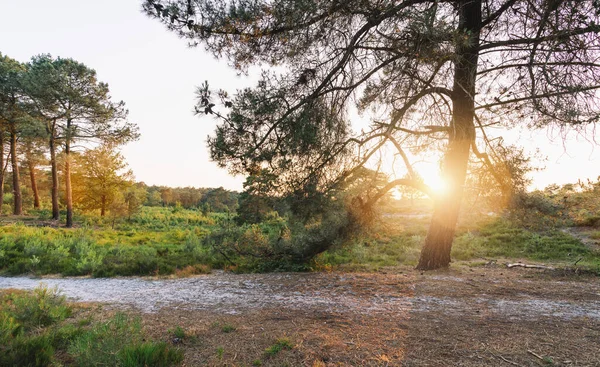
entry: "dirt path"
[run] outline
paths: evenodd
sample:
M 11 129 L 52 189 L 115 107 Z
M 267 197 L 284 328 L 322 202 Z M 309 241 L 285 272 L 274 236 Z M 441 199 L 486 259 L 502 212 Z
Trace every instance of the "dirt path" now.
M 135 278 L 93 279 L 81 278 L 53 278 L 43 279 L 0 277 L 0 288 L 32 289 L 41 282 L 58 287 L 69 297 L 84 302 L 98 302 L 142 314 L 150 331 L 158 337 L 167 338 L 166 330 L 180 324 L 201 340 L 185 344 L 187 365 L 249 365 L 275 338 L 285 335 L 295 340 L 297 346 L 287 354 L 264 360 L 263 365 L 339 366 L 396 365 L 418 366 L 477 365 L 545 365 L 550 359 L 554 365 L 600 366 L 600 278 L 563 278 L 528 269 L 476 268 L 422 274 L 411 270 L 389 274 L 364 274 L 352 273 L 236 274 L 220 273 L 184 279 L 163 280 Z M 223 333 L 217 325 L 235 324 L 236 333 Z M 228 352 L 217 357 L 214 351 L 222 347 Z
M 106 303 L 115 306 L 130 306 L 145 312 L 156 312 L 165 307 L 236 314 L 250 310 L 282 307 L 287 309 L 366 314 L 421 312 L 445 313 L 452 315 L 463 315 L 475 312 L 483 312 L 511 319 L 530 319 L 540 317 L 554 317 L 560 319 L 584 317 L 600 321 L 600 284 L 548 281 L 544 285 L 555 292 L 533 292 L 531 280 L 507 279 L 494 279 L 489 285 L 479 279 L 471 279 L 459 276 L 430 276 L 422 277 L 405 274 L 382 275 L 378 274 L 333 274 L 311 273 L 271 274 L 231 274 L 220 272 L 215 274 L 183 279 L 162 280 L 138 278 L 113 278 L 103 279 L 81 278 L 52 278 L 42 279 L 22 277 L 0 277 L 0 288 L 32 289 L 42 283 L 59 288 L 66 296 L 77 301 Z

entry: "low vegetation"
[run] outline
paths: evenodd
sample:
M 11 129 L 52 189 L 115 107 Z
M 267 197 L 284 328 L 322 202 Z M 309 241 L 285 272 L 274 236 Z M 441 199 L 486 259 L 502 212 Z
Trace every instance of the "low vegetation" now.
M 362 230 L 347 236 L 339 236 L 340 217 L 323 215 L 307 225 L 277 211 L 269 212 L 259 223 L 239 223 L 235 214 L 207 212 L 201 208 L 187 209 L 177 205 L 170 207 L 144 207 L 130 218 L 116 221 L 90 214 L 76 217 L 77 228 L 68 229 L 45 225 L 51 224 L 48 211 L 32 211 L 28 217 L 6 217 L 4 225 L 0 226 L 0 272 L 7 274 L 38 274 L 89 275 L 97 277 L 140 275 L 173 275 L 182 277 L 208 273 L 213 269 L 225 269 L 242 272 L 329 270 L 375 270 L 400 264 L 416 265 L 429 221 L 426 202 L 420 199 L 414 203 L 400 201 L 379 211 L 378 219 Z M 561 266 L 574 266 L 600 272 L 600 255 L 594 241 L 597 236 L 596 209 L 597 184 L 589 184 L 576 190 L 569 186 L 555 187 L 516 198 L 512 208 L 498 213 L 465 212 L 459 227 L 452 254 L 455 261 L 488 261 L 507 259 L 555 263 Z M 308 245 L 327 241 L 327 249 L 312 257 L 304 258 L 300 255 Z M 568 226 L 586 232 L 589 242 L 565 230 Z
M 97 366 L 102 365 L 128 367 L 166 367 L 180 364 L 183 359 L 182 352 L 162 342 L 155 342 L 147 339 L 141 328 L 139 319 L 131 318 L 124 314 L 118 313 L 108 320 L 98 321 L 77 317 L 78 310 L 66 302 L 64 297 L 59 294 L 57 290 L 41 286 L 30 292 L 7 290 L 0 294 L 0 365 L 5 366 Z
M 292 342 L 287 338 L 280 338 L 276 340 L 274 344 L 269 347 L 265 350 L 265 354 L 268 356 L 274 356 L 284 350 L 291 350 L 294 346 Z

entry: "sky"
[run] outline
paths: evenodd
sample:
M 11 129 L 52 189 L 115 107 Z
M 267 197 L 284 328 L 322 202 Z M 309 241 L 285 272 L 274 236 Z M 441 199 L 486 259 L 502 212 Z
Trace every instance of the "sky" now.
M 195 87 L 207 80 L 212 88 L 234 91 L 254 84 L 256 78 L 240 76 L 222 60 L 217 60 L 201 48 L 188 48 L 186 42 L 167 30 L 158 21 L 151 19 L 141 12 L 141 0 L 27 0 L 0 0 L 0 52 L 24 63 L 39 53 L 49 53 L 56 57 L 72 58 L 95 69 L 100 80 L 108 83 L 114 100 L 126 101 L 130 121 L 138 124 L 141 134 L 140 140 L 126 145 L 122 151 L 137 180 L 153 185 L 208 187 L 221 187 L 238 190 L 242 189 L 243 177 L 233 177 L 210 160 L 206 140 L 213 131 L 217 122 L 209 117 L 201 118 L 193 114 Z M 546 168 L 534 174 L 532 188 L 542 188 L 551 183 L 566 183 L 588 178 L 595 179 L 600 175 L 600 151 L 590 138 L 571 134 L 565 142 L 555 131 L 535 131 L 514 130 L 507 133 L 496 132 L 507 136 L 507 141 L 523 145 L 530 152 L 539 149 L 546 160 L 537 164 Z M 435 179 L 437 164 L 421 165 L 423 177 Z

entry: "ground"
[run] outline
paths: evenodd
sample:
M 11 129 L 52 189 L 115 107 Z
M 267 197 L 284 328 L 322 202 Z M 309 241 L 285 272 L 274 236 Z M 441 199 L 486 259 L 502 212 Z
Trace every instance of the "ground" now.
M 60 288 L 68 296 L 93 305 L 95 317 L 104 317 L 120 309 L 141 316 L 149 336 L 176 344 L 185 350 L 185 366 L 508 366 L 600 366 L 600 278 L 570 272 L 515 268 L 507 269 L 501 264 L 474 267 L 456 266 L 448 270 L 422 273 L 408 268 L 395 268 L 379 273 L 338 273 L 235 274 L 218 272 L 214 274 L 181 279 L 125 278 L 98 279 L 84 278 L 0 278 L 0 288 L 33 288 L 41 281 Z M 178 326 L 186 334 L 183 338 L 174 331 Z

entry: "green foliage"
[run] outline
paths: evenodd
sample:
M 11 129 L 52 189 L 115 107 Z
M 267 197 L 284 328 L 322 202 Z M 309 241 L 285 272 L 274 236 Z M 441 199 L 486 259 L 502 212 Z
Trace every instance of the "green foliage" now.
M 40 286 L 34 290 L 32 295 L 22 296 L 24 295 L 13 295 L 6 298 L 12 303 L 9 312 L 25 331 L 30 331 L 40 327 L 45 327 L 61 321 L 70 316 L 71 312 L 71 308 L 65 303 L 65 297 L 60 295 L 57 289 L 50 289 L 45 286 Z
M 61 345 L 61 336 L 68 335 L 64 330 L 57 329 L 54 325 L 66 319 L 71 313 L 71 309 L 57 290 L 39 286 L 32 294 L 22 293 L 13 293 L 3 294 L 0 298 L 0 366 L 47 366 L 53 362 L 55 349 Z
M 184 329 L 180 326 L 177 326 L 173 329 L 168 331 L 175 337 L 180 339 L 184 339 L 188 336 L 187 335 Z
M 234 331 L 238 329 L 234 326 L 229 324 L 226 324 L 221 327 L 221 331 L 225 333 L 229 333 Z
M 126 367 L 167 367 L 179 364 L 183 361 L 183 355 L 181 351 L 171 348 L 164 342 L 155 343 L 149 342 L 134 346 L 128 346 L 122 349 L 119 354 L 120 363 L 119 366 Z
M 98 366 L 102 365 L 128 367 L 164 367 L 180 364 L 183 358 L 181 351 L 171 348 L 163 342 L 157 343 L 150 341 L 145 341 L 138 320 L 132 320 L 122 314 L 118 314 L 110 321 L 94 324 L 88 319 L 75 325 L 70 319 L 73 310 L 55 288 L 51 290 L 41 285 L 32 292 L 11 291 L 0 293 L 0 366 L 35 366 L 44 367 L 52 365 L 62 365 L 65 360 L 74 361 L 76 366 Z
M 291 350 L 294 346 L 292 342 L 287 338 L 278 338 L 275 343 L 269 347 L 265 349 L 265 354 L 268 356 L 274 356 L 276 355 L 283 350 Z
M 132 182 L 133 174 L 131 170 L 126 170 L 127 166 L 123 156 L 111 145 L 104 145 L 94 149 L 90 149 L 81 154 L 73 154 L 71 166 L 72 176 L 74 205 L 83 210 L 91 211 L 99 210 L 103 216 L 110 208 L 119 216 L 132 215 L 140 209 L 142 197 L 145 201 L 145 190 L 143 194 Z
M 78 365 L 85 366 L 96 366 L 101 365 L 112 366 L 135 367 L 153 366 L 160 367 L 178 364 L 182 361 L 182 355 L 180 351 L 170 348 L 163 342 L 158 343 L 144 342 L 139 319 L 131 319 L 127 316 L 119 313 L 110 320 L 96 325 L 75 338 L 69 347 L 69 352 L 73 357 Z
M 172 274 L 191 266 L 194 274 L 209 272 L 211 267 L 223 267 L 224 259 L 209 246 L 204 245 L 202 240 L 206 234 L 213 230 L 215 220 L 212 216 L 206 217 L 199 212 L 185 209 L 175 213 L 169 208 L 145 208 L 132 217 L 130 222 L 119 224 L 114 229 L 107 228 L 109 221 L 95 216 L 84 216 L 78 219 L 94 227 L 85 227 L 72 230 L 44 227 L 32 227 L 17 223 L 0 227 L 0 272 L 11 274 L 33 273 L 40 274 L 87 275 L 100 276 Z
M 464 260 L 473 258 L 490 257 L 523 258 L 538 260 L 577 260 L 580 256 L 593 258 L 594 254 L 577 239 L 560 231 L 552 229 L 544 233 L 534 232 L 518 226 L 505 219 L 496 219 L 485 225 L 481 226 L 476 233 L 467 232 L 457 237 L 453 249 L 453 256 L 457 259 Z

